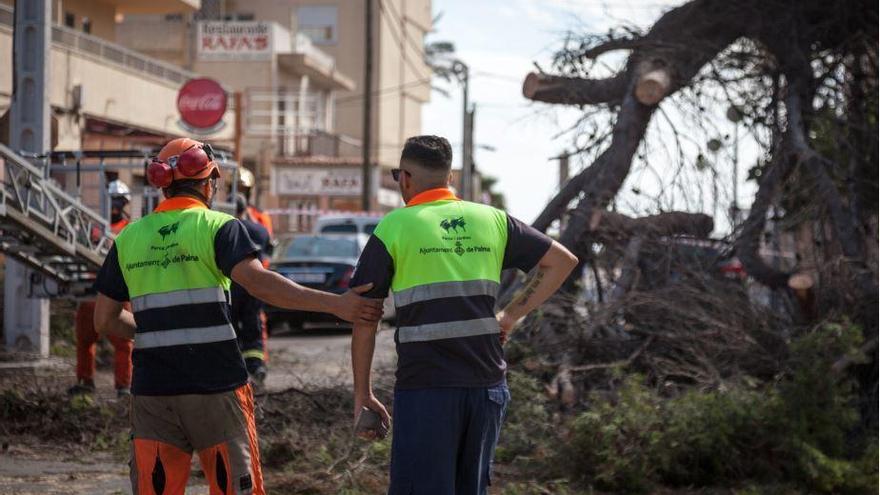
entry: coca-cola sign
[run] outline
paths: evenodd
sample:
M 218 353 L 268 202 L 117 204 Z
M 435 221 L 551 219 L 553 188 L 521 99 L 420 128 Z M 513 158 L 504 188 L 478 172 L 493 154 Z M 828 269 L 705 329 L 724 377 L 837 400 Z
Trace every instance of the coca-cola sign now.
M 227 95 L 223 88 L 214 80 L 206 78 L 197 78 L 189 81 L 182 86 L 178 94 L 177 106 L 182 122 L 194 130 L 204 130 L 216 128 L 220 125 L 227 108 Z

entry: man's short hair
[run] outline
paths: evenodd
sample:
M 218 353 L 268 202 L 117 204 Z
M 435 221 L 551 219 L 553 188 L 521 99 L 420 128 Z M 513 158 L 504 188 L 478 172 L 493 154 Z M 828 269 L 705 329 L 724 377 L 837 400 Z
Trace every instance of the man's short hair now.
M 451 147 L 447 139 L 439 136 L 431 135 L 423 135 L 411 137 L 405 143 L 401 156 L 401 160 L 411 161 L 426 168 L 441 171 L 447 171 L 451 169 L 452 153 Z

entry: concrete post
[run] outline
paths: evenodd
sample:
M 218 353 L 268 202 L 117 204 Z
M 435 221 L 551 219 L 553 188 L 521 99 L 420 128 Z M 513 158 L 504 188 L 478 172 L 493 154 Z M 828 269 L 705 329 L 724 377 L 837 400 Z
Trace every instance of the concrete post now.
M 14 90 L 10 110 L 10 148 L 16 151 L 28 151 L 42 154 L 51 150 L 49 89 L 47 84 L 50 79 L 49 54 L 51 47 L 51 0 L 29 0 L 18 2 L 14 12 L 15 24 L 13 47 Z M 16 261 L 7 258 L 4 288 L 4 332 L 6 349 L 34 353 L 47 357 L 49 353 L 49 300 L 29 298 L 29 280 L 31 271 Z

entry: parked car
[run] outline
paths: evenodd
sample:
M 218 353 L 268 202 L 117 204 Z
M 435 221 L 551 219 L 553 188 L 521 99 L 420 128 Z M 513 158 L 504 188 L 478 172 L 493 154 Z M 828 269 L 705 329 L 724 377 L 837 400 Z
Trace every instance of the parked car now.
M 382 214 L 366 214 L 364 215 L 327 215 L 319 217 L 316 221 L 312 231 L 317 234 L 364 234 L 368 235 L 372 234 L 382 217 Z
M 339 294 L 348 290 L 350 281 L 360 255 L 369 237 L 363 233 L 357 234 L 305 234 L 283 239 L 276 248 L 269 268 L 301 285 L 311 288 Z M 269 305 L 266 310 L 270 334 L 280 329 L 296 331 L 311 327 L 341 325 L 342 321 L 330 314 L 287 310 Z M 393 318 L 393 305 L 388 299 L 385 304 L 385 319 Z

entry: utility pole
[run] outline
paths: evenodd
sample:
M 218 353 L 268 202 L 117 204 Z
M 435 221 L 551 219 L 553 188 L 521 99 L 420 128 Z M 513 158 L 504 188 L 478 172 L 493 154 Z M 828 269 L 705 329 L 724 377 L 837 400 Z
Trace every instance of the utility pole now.
M 474 121 L 475 115 L 475 107 L 473 104 L 470 110 L 465 113 L 464 128 L 463 154 L 462 173 L 464 188 L 462 200 L 475 201 L 475 195 L 474 180 L 475 174 L 473 152 Z
M 469 101 L 469 67 L 458 59 L 453 64 L 453 71 L 460 75 L 463 91 L 463 126 L 462 149 L 462 174 L 461 193 L 462 199 L 470 201 L 473 200 L 473 172 L 472 168 L 473 154 L 473 115 Z
M 567 150 L 564 150 L 558 157 L 559 163 L 558 184 L 560 191 L 568 181 L 569 177 L 569 158 L 570 156 Z
M 372 107 L 373 51 L 373 22 L 372 18 L 373 0 L 365 0 L 365 62 L 363 92 L 364 101 L 363 106 L 362 165 L 362 211 L 371 211 L 371 177 Z
M 742 119 L 742 112 L 735 106 L 730 106 L 727 110 L 726 115 L 727 119 L 733 124 L 733 144 L 732 169 L 733 180 L 732 188 L 733 198 L 729 209 L 729 213 L 731 220 L 731 225 L 735 227 L 740 222 L 740 212 L 738 204 L 739 148 L 739 139 L 738 124 Z
M 49 52 L 50 47 L 52 0 L 19 1 L 14 11 L 13 56 L 13 92 L 10 110 L 10 148 L 17 152 L 22 151 L 43 154 L 51 151 L 50 110 L 48 83 L 50 76 Z M 49 353 L 49 301 L 45 299 L 29 298 L 30 289 L 29 282 L 32 271 L 17 261 L 7 258 L 4 288 L 4 332 L 6 349 L 36 353 L 45 358 Z
M 569 179 L 570 172 L 569 163 L 570 154 L 567 150 L 563 150 L 558 156 L 550 158 L 551 160 L 555 159 L 559 161 L 558 180 L 558 187 L 561 191 Z M 559 224 L 560 231 L 564 230 L 567 223 L 565 217 L 560 218 L 560 226 Z
M 243 133 L 242 110 L 242 95 L 241 91 L 236 91 L 233 93 L 234 113 L 235 122 L 234 133 L 234 159 L 239 166 L 241 165 L 242 155 L 242 137 Z

